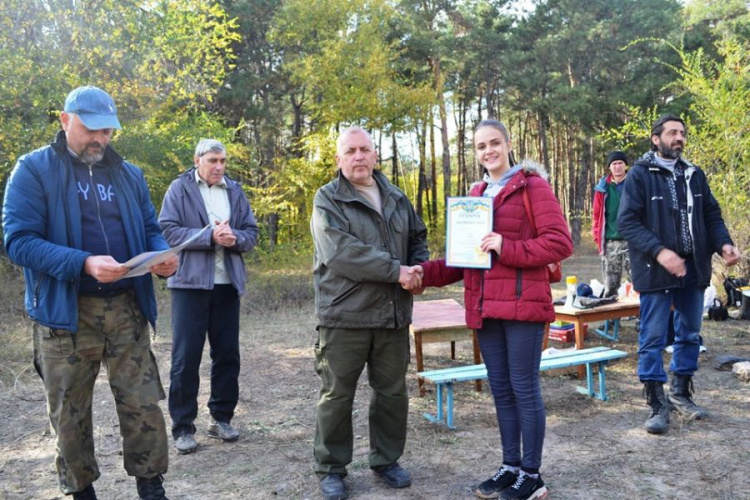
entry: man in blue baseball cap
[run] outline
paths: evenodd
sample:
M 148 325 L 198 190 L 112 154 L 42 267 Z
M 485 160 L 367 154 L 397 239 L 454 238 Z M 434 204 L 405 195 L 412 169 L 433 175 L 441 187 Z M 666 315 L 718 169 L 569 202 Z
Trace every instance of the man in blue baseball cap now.
M 83 86 L 75 89 L 67 96 L 64 107 L 64 112 L 70 114 L 76 114 L 86 127 L 92 130 L 109 129 L 122 129 L 117 116 L 117 112 L 115 104 L 110 95 L 104 91 L 94 86 Z
M 77 88 L 68 95 L 60 117 L 62 128 L 52 144 L 20 157 L 8 181 L 3 208 L 4 246 L 11 260 L 23 267 L 26 285 L 25 307 L 34 324 L 34 363 L 44 383 L 50 422 L 56 436 L 56 464 L 60 490 L 76 499 L 97 499 L 92 483 L 101 475 L 95 458 L 92 419 L 93 390 L 102 362 L 107 368 L 107 375 L 115 400 L 123 444 L 123 462 L 128 475 L 135 476 L 140 499 L 166 499 L 161 477 L 168 467 L 168 446 L 165 423 L 158 401 L 165 398 L 155 359 L 151 351 L 149 324 L 156 324 L 156 304 L 151 275 L 123 278 L 129 269 L 121 264 L 143 252 L 169 249 L 159 227 L 142 170 L 124 160 L 109 145 L 114 129 L 121 129 L 114 100 L 104 91 L 91 85 Z M 176 256 L 149 270 L 163 277 L 174 275 L 178 265 Z

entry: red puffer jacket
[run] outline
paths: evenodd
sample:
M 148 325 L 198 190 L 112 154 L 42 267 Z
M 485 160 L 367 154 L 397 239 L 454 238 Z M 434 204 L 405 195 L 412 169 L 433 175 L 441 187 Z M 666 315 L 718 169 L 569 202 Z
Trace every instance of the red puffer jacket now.
M 501 253 L 499 257 L 493 252 L 491 270 L 447 267 L 443 259 L 423 263 L 424 273 L 423 286 L 444 286 L 464 279 L 466 318 L 467 325 L 471 328 L 480 328 L 484 318 L 488 318 L 537 322 L 552 322 L 555 317 L 546 265 L 569 257 L 573 250 L 570 234 L 558 202 L 547 181 L 539 175 L 541 167 L 529 162 L 524 164 L 524 168 L 511 178 L 494 200 L 493 231 L 503 236 Z M 525 210 L 522 189 L 527 189 L 538 233 L 536 237 Z M 486 186 L 486 182 L 473 186 L 470 196 L 481 196 Z

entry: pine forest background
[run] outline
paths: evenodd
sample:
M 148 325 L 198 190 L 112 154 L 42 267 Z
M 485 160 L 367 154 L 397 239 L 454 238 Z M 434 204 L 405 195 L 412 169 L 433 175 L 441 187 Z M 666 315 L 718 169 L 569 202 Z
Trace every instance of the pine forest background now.
M 49 142 L 59 128 L 58 114 L 66 94 L 77 85 L 92 84 L 106 89 L 115 98 L 123 127 L 112 143 L 121 154 L 145 170 L 157 210 L 169 182 L 192 165 L 192 152 L 200 137 L 215 137 L 229 146 L 229 175 L 243 182 L 263 230 L 256 257 L 269 266 L 310 261 L 309 219 L 313 192 L 335 175 L 335 137 L 341 128 L 355 123 L 372 131 L 380 154 L 380 168 L 408 194 L 430 229 L 432 249 L 441 253 L 444 197 L 464 194 L 480 174 L 471 147 L 472 129 L 481 118 L 498 118 L 510 126 L 517 158 L 531 158 L 545 165 L 577 243 L 588 237 L 592 187 L 605 170 L 604 160 L 611 149 L 623 149 L 632 161 L 648 149 L 649 124 L 663 112 L 679 113 L 689 121 L 687 158 L 705 169 L 737 245 L 744 252 L 750 245 L 750 63 L 750 2 L 739 0 L 529 0 L 523 1 L 389 0 L 1 0 L 0 7 L 0 190 L 19 156 Z

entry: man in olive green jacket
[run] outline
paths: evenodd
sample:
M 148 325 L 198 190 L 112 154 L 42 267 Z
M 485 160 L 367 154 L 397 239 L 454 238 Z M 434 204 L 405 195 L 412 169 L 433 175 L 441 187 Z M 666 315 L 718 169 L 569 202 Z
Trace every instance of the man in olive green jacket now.
M 427 260 L 426 229 L 403 192 L 391 185 L 383 174 L 374 170 L 377 158 L 371 136 L 362 128 L 352 127 L 339 136 L 336 159 L 339 170 L 337 178 L 319 189 L 315 196 L 311 228 L 315 246 L 314 263 L 314 280 L 318 329 L 315 366 L 321 380 L 314 448 L 316 468 L 324 498 L 334 500 L 347 498 L 348 492 L 343 479 L 353 451 L 352 410 L 357 381 L 366 363 L 372 394 L 370 404 L 370 468 L 391 487 L 402 488 L 411 485 L 411 476 L 397 462 L 405 448 L 408 401 L 405 377 L 409 361 L 409 338 L 408 327 L 411 322 L 412 296 L 407 290 L 421 287 L 421 276 L 409 272 L 409 267 Z

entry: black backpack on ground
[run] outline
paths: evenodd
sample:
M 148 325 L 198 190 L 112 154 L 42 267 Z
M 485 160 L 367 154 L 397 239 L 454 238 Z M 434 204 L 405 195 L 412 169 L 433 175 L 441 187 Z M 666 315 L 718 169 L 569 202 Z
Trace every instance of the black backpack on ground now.
M 747 279 L 730 276 L 724 279 L 724 287 L 727 297 L 727 307 L 742 307 L 742 292 L 740 289 L 748 285 Z
M 728 312 L 727 308 L 723 305 L 719 299 L 714 299 L 713 305 L 708 308 L 708 319 L 716 321 L 723 321 L 728 319 Z

